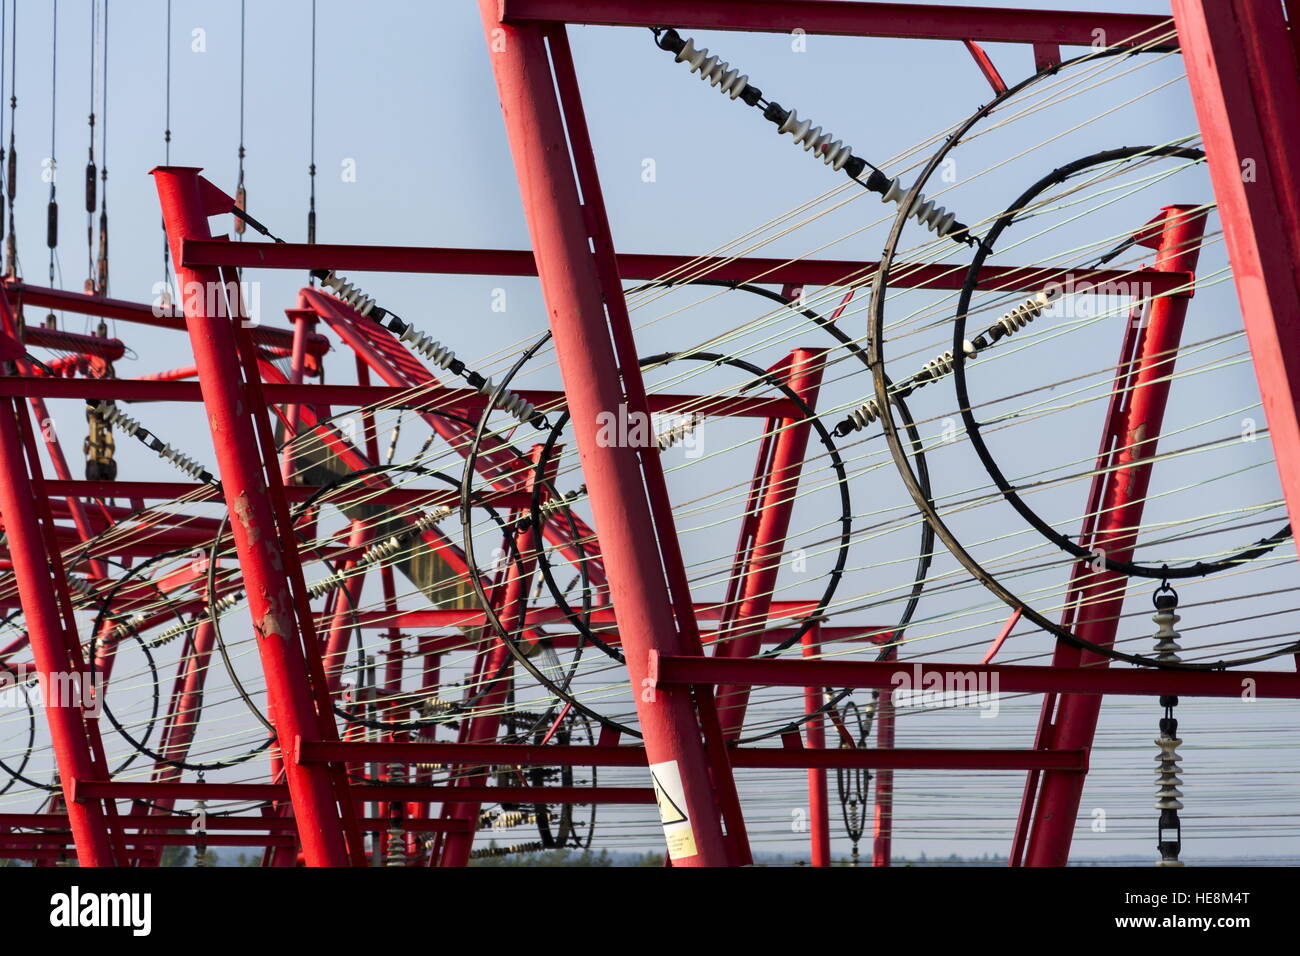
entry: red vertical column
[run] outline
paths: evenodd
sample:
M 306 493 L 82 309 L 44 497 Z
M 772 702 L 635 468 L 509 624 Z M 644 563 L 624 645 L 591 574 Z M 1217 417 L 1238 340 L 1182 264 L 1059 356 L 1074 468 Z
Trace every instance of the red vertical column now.
M 596 271 L 542 32 L 537 27 L 500 24 L 496 0 L 479 0 L 489 52 L 498 89 L 575 434 L 608 575 L 610 590 L 653 777 L 665 799 L 662 808 L 673 865 L 725 865 L 729 858 L 701 729 L 689 689 L 649 688 L 648 651 L 676 654 L 688 649 L 673 615 L 666 579 L 666 569 L 642 477 L 638 449 L 604 445 L 599 438 L 601 413 L 616 415 L 627 400 Z M 622 373 L 630 391 L 641 388 L 635 361 L 623 364 Z
M 1217 205 L 1284 494 L 1293 527 L 1300 527 L 1300 269 L 1300 174 L 1295 161 L 1300 152 L 1300 66 L 1297 42 L 1300 8 L 1289 2 L 1289 25 L 1280 0 L 1173 0 L 1172 7 L 1194 105 L 1202 134 Z
M 875 774 L 875 796 L 873 834 L 873 867 L 889 867 L 892 861 L 893 802 L 894 771 L 882 768 Z M 893 688 L 883 688 L 878 695 L 876 716 L 877 748 L 881 750 L 893 749 L 895 740 L 895 707 L 893 701 Z M 887 659 L 896 659 L 899 651 L 895 646 Z
M 827 771 L 823 768 L 811 768 L 807 771 L 808 777 L 811 864 L 815 867 L 829 867 L 831 863 Z M 820 687 L 806 687 L 805 692 L 805 714 L 818 714 L 805 722 L 806 747 L 811 750 L 825 749 L 824 719 L 818 712 L 823 705 L 824 689 Z M 802 637 L 802 652 L 804 658 L 814 659 L 820 656 L 820 627 L 814 626 Z
M 1114 561 L 1131 561 L 1143 513 L 1151 475 L 1151 459 L 1155 455 L 1188 303 L 1186 295 L 1160 297 L 1150 304 L 1148 320 L 1139 344 L 1130 401 L 1118 424 L 1119 446 L 1113 459 L 1114 467 L 1102 497 L 1092 547 Z M 1066 865 L 1085 780 L 1082 771 L 1045 771 L 1025 852 L 1027 866 Z M 1126 577 L 1109 571 L 1095 570 L 1081 589 L 1075 634 L 1096 645 L 1109 646 L 1114 642 L 1125 598 Z M 1192 273 L 1196 267 L 1205 224 L 1205 212 L 1194 207 L 1166 206 L 1154 268 Z M 1061 695 L 1048 737 L 1050 749 L 1088 750 L 1092 744 L 1103 698 L 1099 695 Z M 1060 644 L 1054 656 L 1054 663 L 1069 666 L 1108 666 L 1109 659 Z
M 770 470 L 755 478 L 764 483 L 756 505 L 757 526 L 739 590 L 739 605 L 714 656 L 751 657 L 759 652 L 785 551 L 785 546 L 811 429 L 807 418 L 770 420 L 767 427 L 775 433 Z M 815 407 L 823 373 L 825 349 L 795 349 L 774 373 L 787 379 L 788 386 L 810 406 Z M 751 690 L 750 685 L 720 685 L 715 696 L 724 735 L 732 740 L 740 735 Z
M 85 676 L 78 651 L 75 655 L 76 637 L 67 635 L 51 577 L 51 564 L 32 504 L 36 500 L 16 416 L 25 413 L 17 401 L 0 402 L 0 466 L 5 476 L 0 482 L 0 509 L 33 656 L 40 679 L 46 715 L 72 833 L 81 866 L 112 866 L 114 862 L 103 805 L 97 800 L 80 802 L 73 797 L 77 782 L 108 778 L 96 770 L 82 705 L 80 680 Z M 69 699 L 68 690 L 76 689 L 78 699 Z
M 233 321 L 221 307 L 211 316 L 205 306 L 210 297 L 222 303 L 220 274 L 215 268 L 178 268 L 183 307 L 228 509 L 231 529 L 242 570 L 270 704 L 304 856 L 309 865 L 345 865 L 349 863 L 342 824 L 326 764 L 300 764 L 292 759 L 298 739 L 320 739 L 320 725 L 310 689 L 307 667 L 273 513 L 244 382 L 241 375 Z M 204 195 L 197 168 L 161 167 L 153 170 L 173 260 L 180 265 L 184 239 L 210 239 Z

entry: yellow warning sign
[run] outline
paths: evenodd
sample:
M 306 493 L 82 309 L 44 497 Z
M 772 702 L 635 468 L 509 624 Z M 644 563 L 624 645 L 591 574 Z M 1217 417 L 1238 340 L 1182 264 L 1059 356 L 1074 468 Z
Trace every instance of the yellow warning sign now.
M 682 781 L 676 760 L 650 764 L 650 769 L 669 856 L 673 860 L 698 855 Z

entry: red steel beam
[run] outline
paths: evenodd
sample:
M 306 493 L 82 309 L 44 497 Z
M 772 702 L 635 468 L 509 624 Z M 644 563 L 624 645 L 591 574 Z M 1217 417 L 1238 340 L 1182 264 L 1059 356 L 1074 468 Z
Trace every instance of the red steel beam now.
M 1293 526 L 1300 526 L 1300 278 L 1300 179 L 1295 158 L 1300 154 L 1300 86 L 1295 41 L 1300 10 L 1291 3 L 1289 26 L 1277 0 L 1173 0 L 1172 9 L 1185 50 L 1183 59 L 1203 139 L 1214 192 L 1284 494 Z
M 298 736 L 314 737 L 325 732 L 322 721 L 333 715 L 318 715 L 309 684 L 309 673 L 280 540 L 258 441 L 250 414 L 251 399 L 240 368 L 233 315 L 206 315 L 204 296 L 185 295 L 185 321 L 191 341 L 227 505 L 232 516 L 231 529 L 244 577 L 249 609 L 280 746 L 286 750 Z M 289 765 L 285 769 L 305 858 L 311 866 L 344 866 L 350 862 L 339 804 L 328 767 Z M 161 167 L 153 170 L 172 254 L 179 262 L 181 237 L 208 235 L 207 204 L 197 168 Z M 223 284 L 218 270 L 179 268 L 180 287 L 210 289 Z
M 648 664 L 654 686 L 668 687 L 729 682 L 788 687 L 818 686 L 864 688 L 925 687 L 921 681 L 937 680 L 940 687 L 965 686 L 965 681 L 975 681 L 971 689 L 999 693 L 1036 693 L 1109 694 L 1151 696 L 1170 694 L 1192 697 L 1240 697 L 1247 688 L 1264 698 L 1300 699 L 1300 673 L 1250 670 L 1198 671 L 1028 665 L 975 665 L 915 661 L 911 663 L 867 661 L 776 659 L 725 659 L 652 655 Z
M 380 403 L 410 409 L 434 411 L 442 409 L 468 415 L 480 415 L 489 399 L 474 389 L 431 386 L 420 388 L 368 385 L 308 384 L 263 384 L 265 397 L 274 405 L 296 403 L 358 407 Z M 0 376 L 0 396 L 137 401 L 202 402 L 201 382 L 131 379 L 70 380 L 44 377 Z M 762 417 L 798 413 L 795 404 L 783 397 L 720 396 L 705 400 L 703 396 L 662 393 L 649 396 L 651 411 L 669 414 L 705 404 L 710 417 Z M 565 393 L 551 390 L 521 390 L 516 393 L 543 409 L 563 407 Z
M 208 831 L 235 831 L 240 830 L 293 832 L 297 827 L 292 818 L 267 816 L 244 816 L 208 815 L 205 826 Z M 447 832 L 468 827 L 466 821 L 443 821 L 432 819 L 412 819 L 393 821 L 386 818 L 359 818 L 358 824 L 361 829 L 371 831 L 382 831 L 394 826 L 413 832 Z M 68 816 L 61 813 L 0 813 L 0 828 L 46 828 L 64 830 L 68 827 Z M 124 814 L 117 818 L 123 827 L 192 830 L 196 821 L 196 816 L 174 815 Z M 0 834 L 1 841 L 6 835 Z
M 51 494 L 83 498 L 134 498 L 168 500 L 201 491 L 209 491 L 212 499 L 217 498 L 217 492 L 209 486 L 198 483 L 177 482 L 89 481 L 73 480 L 47 480 L 45 484 Z M 347 502 L 352 494 L 369 502 L 397 505 L 437 507 L 460 502 L 459 494 L 454 491 L 392 487 L 377 488 L 369 485 L 335 489 L 329 493 L 329 501 Z M 519 492 L 501 492 L 489 490 L 480 495 L 483 503 L 503 508 L 529 507 L 532 497 Z M 284 488 L 289 501 L 303 501 L 322 491 L 323 486 L 295 485 Z M 204 523 L 176 515 L 174 521 L 184 527 L 208 527 Z
M 713 653 L 720 657 L 752 657 L 761 650 L 762 640 L 785 551 L 786 541 L 811 430 L 811 421 L 802 414 L 793 418 L 769 419 L 766 429 L 776 437 L 763 443 L 760 458 L 771 448 L 761 473 L 756 474 L 746 518 L 754 522 L 753 536 L 740 547 L 733 573 L 736 579 L 736 604 L 731 607 L 719 630 L 723 633 Z M 811 407 L 815 408 L 822 379 L 826 349 L 809 350 L 796 348 L 774 373 Z M 720 685 L 715 693 L 722 733 L 728 739 L 737 739 L 742 731 L 749 698 L 749 686 Z
M 831 867 L 829 805 L 826 772 L 824 768 L 809 768 L 807 775 L 809 804 L 808 809 L 808 824 L 810 836 L 810 864 L 815 867 Z M 820 687 L 804 687 L 805 713 L 808 717 L 804 724 L 806 750 L 815 751 L 823 749 L 825 745 L 824 718 L 820 712 L 825 700 L 825 690 Z M 818 627 L 814 626 L 801 637 L 801 649 L 805 659 L 817 658 L 820 647 Z
M 43 681 L 43 700 L 55 758 L 76 839 L 79 863 L 84 866 L 113 866 L 114 857 L 104 805 L 98 802 L 76 803 L 72 797 L 76 782 L 107 774 L 107 769 L 98 764 L 89 735 L 95 725 L 85 718 L 81 693 L 87 688 L 81 684 L 85 672 L 75 634 L 68 635 L 52 579 L 49 555 L 32 504 L 35 494 L 19 428 L 18 416 L 27 414 L 16 401 L 0 401 L 0 466 L 5 476 L 0 482 L 0 508 L 24 614 L 24 620 L 37 668 Z M 76 686 L 78 699 L 67 699 L 71 687 Z
M 513 683 L 514 664 L 505 641 L 490 628 L 486 627 L 480 632 L 491 648 L 485 659 L 482 681 L 466 688 L 466 697 L 482 697 L 473 709 L 473 716 L 462 724 L 462 738 L 469 746 L 493 739 L 498 735 L 501 725 L 501 714 L 507 710 Z M 514 635 L 521 629 L 531 583 L 539 556 L 532 544 L 532 528 L 525 523 L 520 523 L 514 538 L 513 556 L 503 572 L 503 581 L 493 591 L 491 601 L 499 601 L 500 626 L 506 635 Z M 463 866 L 468 863 L 474 840 L 472 834 L 451 834 L 444 843 L 441 866 Z M 472 800 L 446 804 L 443 809 L 443 817 L 476 820 L 481 816 L 481 804 Z M 478 772 L 462 774 L 454 783 L 461 788 L 481 786 L 487 777 L 487 767 Z M 530 460 L 534 465 L 541 460 L 542 446 L 534 446 Z M 532 491 L 534 486 L 530 477 L 527 490 Z M 510 517 L 516 520 L 523 516 L 517 512 Z
M 184 332 L 186 327 L 181 311 L 127 301 L 50 288 L 34 286 L 12 279 L 4 279 L 0 281 L 16 303 L 29 304 L 57 311 L 95 316 Z M 255 340 L 262 344 L 291 349 L 293 342 L 293 330 L 259 324 L 252 331 Z M 319 356 L 330 350 L 331 344 L 329 338 L 315 333 L 307 340 L 307 352 Z
M 26 345 L 91 355 L 111 361 L 119 360 L 125 353 L 125 345 L 121 340 L 36 326 L 28 326 L 23 329 L 22 338 Z
M 185 265 L 298 270 L 324 268 L 339 270 L 497 276 L 537 276 L 537 265 L 532 251 L 430 247 L 271 243 L 229 243 L 212 240 L 186 242 L 183 252 Z M 679 255 L 616 253 L 618 275 L 625 280 L 653 280 L 671 274 L 726 281 L 819 286 L 862 284 L 876 271 L 878 263 L 869 261 L 748 257 L 725 258 Z M 1092 269 L 1076 270 L 1031 266 L 984 266 L 979 273 L 980 287 L 1009 292 L 1036 292 L 1053 283 L 1077 285 L 1084 281 L 1105 287 L 1150 284 L 1152 294 L 1171 294 L 1187 288 L 1192 277 L 1141 269 Z M 939 263 L 900 263 L 890 278 L 891 287 L 960 290 L 967 272 L 963 265 Z
M 562 23 L 607 26 L 663 27 L 788 34 L 797 29 L 811 34 L 1087 46 L 1098 42 L 1115 46 L 1131 46 L 1130 37 L 1142 43 L 1173 32 L 1168 17 L 1123 13 L 1057 10 L 1028 10 L 991 7 L 833 0 L 500 0 L 501 20 L 510 23 Z M 1171 36 L 1152 50 L 1177 49 L 1177 41 Z
M 894 778 L 892 770 L 883 770 L 876 774 L 873 814 L 872 867 L 888 867 L 892 865 L 892 840 L 894 825 Z M 896 722 L 896 711 L 891 693 L 880 693 L 877 697 L 876 728 L 877 748 L 881 750 L 894 750 Z M 895 661 L 898 654 L 898 645 L 888 648 L 888 661 Z
M 1086 767 L 1084 751 L 1047 751 L 1004 749 L 822 749 L 772 748 L 730 748 L 729 754 L 733 767 L 752 769 L 822 769 L 995 770 L 1049 769 L 1080 772 Z M 343 741 L 335 743 L 299 742 L 295 759 L 308 763 L 339 761 L 389 763 L 434 763 L 462 765 L 640 767 L 648 765 L 644 747 L 436 743 Z
M 656 527 L 638 449 L 611 445 L 601 439 L 601 417 L 625 409 L 642 412 L 631 400 L 643 390 L 636 361 L 621 364 L 611 338 L 630 333 L 630 328 L 613 328 L 606 314 L 608 305 L 590 245 L 591 237 L 578 189 L 543 32 L 535 27 L 500 26 L 496 0 L 480 0 L 480 11 L 542 287 L 594 517 L 633 688 L 641 688 L 648 653 L 653 650 L 681 651 L 688 645 L 671 609 L 664 554 L 656 547 Z M 664 824 L 674 865 L 725 865 L 730 861 L 729 842 L 722 829 L 721 812 L 711 772 L 727 772 L 711 764 L 690 689 L 667 689 L 653 694 L 636 693 L 636 705 L 654 778 L 679 808 L 677 823 Z
M 446 786 L 406 785 L 358 785 L 351 788 L 353 798 L 360 801 L 423 802 L 469 799 L 491 802 L 538 804 L 653 804 L 657 801 L 651 787 L 542 787 L 522 786 L 462 788 Z M 165 800 L 286 801 L 289 797 L 288 787 L 278 784 L 222 783 L 218 782 L 168 783 L 141 781 L 77 782 L 74 789 L 81 799 L 138 800 L 160 801 Z

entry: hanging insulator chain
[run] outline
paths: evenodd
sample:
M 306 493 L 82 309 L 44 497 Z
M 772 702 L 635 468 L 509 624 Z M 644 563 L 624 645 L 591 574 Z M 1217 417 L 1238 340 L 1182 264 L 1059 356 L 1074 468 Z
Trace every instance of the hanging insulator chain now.
M 544 414 L 536 410 L 535 406 L 516 393 L 507 390 L 493 396 L 495 388 L 491 379 L 467 368 L 451 349 L 418 330 L 391 312 L 384 309 L 355 285 L 330 270 L 313 270 L 312 275 L 359 314 L 370 319 L 394 334 L 414 351 L 427 359 L 437 367 L 451 372 L 461 377 L 480 393 L 493 397 L 496 406 L 519 420 L 530 424 L 539 429 L 546 429 L 550 427 Z
M 96 405 L 88 401 L 88 406 L 94 409 L 98 415 L 110 423 L 118 426 L 126 433 L 132 435 L 161 458 L 170 462 L 180 470 L 201 482 L 220 489 L 220 484 L 214 476 L 193 459 L 179 451 L 169 444 L 163 442 L 139 422 L 127 414 L 112 401 L 101 401 Z
M 1043 313 L 1061 294 L 1060 287 L 1051 287 L 1027 299 L 972 338 L 963 341 L 963 351 L 968 360 L 975 357 L 990 346 L 1024 328 Z M 918 388 L 950 375 L 954 362 L 953 350 L 949 349 L 939 356 L 926 363 L 920 370 L 891 389 L 890 396 L 905 398 Z M 880 405 L 874 396 L 853 411 L 834 428 L 834 435 L 842 437 L 865 428 L 880 418 Z
M 1154 805 L 1159 814 L 1157 847 L 1161 856 L 1157 866 L 1178 867 L 1185 865 L 1178 859 L 1181 849 L 1181 824 L 1179 813 L 1183 808 L 1181 756 L 1176 749 L 1184 742 L 1178 737 L 1178 723 L 1173 714 L 1178 702 L 1177 696 L 1166 695 L 1159 698 L 1160 706 L 1164 708 L 1164 717 L 1159 720 L 1160 736 L 1154 740 L 1160 752 L 1155 758 L 1157 795 Z M 1181 618 L 1176 612 L 1179 598 L 1166 580 L 1152 598 L 1157 611 L 1151 619 L 1158 626 L 1154 636 L 1156 659 L 1164 663 L 1178 663 L 1182 658 L 1178 632 L 1174 626 Z
M 1171 717 L 1160 719 L 1160 736 L 1154 740 L 1161 753 L 1155 758 L 1158 766 L 1156 772 L 1157 797 L 1154 805 L 1159 813 L 1157 846 L 1161 856 L 1158 866 L 1183 866 L 1182 862 L 1178 859 L 1181 848 L 1181 825 L 1178 811 L 1183 810 L 1182 796 L 1181 757 L 1176 748 L 1182 745 L 1182 740 L 1177 737 L 1177 720 Z
M 749 83 L 749 78 L 704 48 L 697 48 L 692 39 L 682 37 L 675 29 L 654 29 L 657 46 L 673 54 L 677 62 L 686 64 L 689 70 L 734 100 L 738 99 L 752 107 L 761 107 L 765 118 L 777 126 L 778 134 L 790 134 L 795 144 L 838 172 L 842 170 L 870 191 L 878 193 L 884 201 L 903 206 L 908 192 L 898 179 L 892 179 L 860 157 L 854 155 L 851 147 L 806 119 L 801 120 L 796 111 L 764 99 L 761 90 Z M 973 244 L 967 226 L 957 220 L 955 214 L 920 194 L 908 212 L 909 216 L 934 233 L 962 244 Z M 872 171 L 865 180 L 861 178 L 869 167 Z

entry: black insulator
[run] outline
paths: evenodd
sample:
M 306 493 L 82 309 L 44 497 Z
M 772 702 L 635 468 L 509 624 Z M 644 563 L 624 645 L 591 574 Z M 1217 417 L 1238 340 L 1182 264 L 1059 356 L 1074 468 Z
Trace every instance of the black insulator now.
M 7 172 L 7 197 L 11 202 L 16 196 L 17 169 L 16 156 L 16 149 L 11 148 L 9 152 Z
M 660 33 L 656 38 L 656 43 L 660 48 L 672 53 L 676 54 L 681 52 L 685 45 L 685 41 L 675 29 L 667 28 Z
M 864 183 L 867 189 L 882 195 L 886 194 L 891 186 L 892 180 L 878 169 L 873 169 L 870 175 Z
M 58 208 L 56 200 L 51 200 L 47 207 L 47 247 L 53 249 L 57 247 L 58 241 Z
M 316 215 L 315 210 L 311 210 L 308 215 L 307 236 L 307 243 L 314 244 L 316 240 Z
M 789 117 L 790 113 L 777 103 L 771 102 L 766 107 L 763 112 L 763 117 L 776 125 L 781 126 Z
M 97 205 L 97 184 L 96 177 L 97 173 L 96 166 L 92 161 L 87 164 L 86 169 L 85 202 L 85 208 L 88 213 L 94 213 Z

